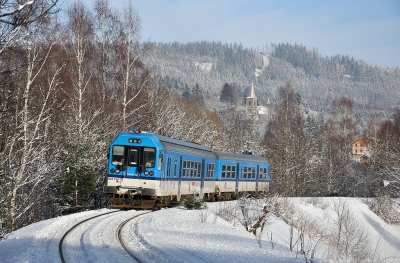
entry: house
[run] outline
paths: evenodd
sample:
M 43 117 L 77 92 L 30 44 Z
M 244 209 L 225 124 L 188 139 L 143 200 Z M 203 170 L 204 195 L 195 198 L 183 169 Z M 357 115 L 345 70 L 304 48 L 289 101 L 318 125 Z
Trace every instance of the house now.
M 357 140 L 352 143 L 352 151 L 353 159 L 361 163 L 369 163 L 370 161 L 371 154 L 373 145 L 373 140 L 369 138 L 365 137 L 364 138 Z

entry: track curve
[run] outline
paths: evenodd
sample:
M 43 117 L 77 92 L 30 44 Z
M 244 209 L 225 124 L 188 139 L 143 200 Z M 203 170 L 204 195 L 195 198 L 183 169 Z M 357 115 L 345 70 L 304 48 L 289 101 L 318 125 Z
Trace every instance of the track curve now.
M 59 243 L 59 250 L 60 258 L 62 262 L 63 263 L 65 263 L 66 262 L 64 256 L 62 246 L 65 239 L 71 232 L 72 231 L 80 225 L 86 222 L 95 218 L 99 217 L 113 213 L 120 212 L 120 210 L 116 210 L 118 211 L 113 211 L 105 213 L 90 217 L 86 219 L 81 221 L 70 228 L 62 237 Z
M 127 219 L 120 224 L 117 229 L 117 233 L 118 241 L 119 241 L 121 245 L 125 250 L 133 259 L 139 263 L 143 263 L 129 248 L 128 246 L 124 241 L 122 237 L 122 230 L 126 225 L 128 222 L 136 218 L 145 214 L 150 213 L 148 212 L 144 212 L 146 213 L 139 214 Z
M 116 262 L 123 262 L 135 260 L 137 262 L 142 262 L 129 247 L 131 235 L 123 232 L 129 233 L 130 229 L 124 229 L 128 227 L 130 221 L 142 215 L 150 213 L 150 211 L 142 211 L 130 210 L 123 213 L 117 213 L 125 210 L 118 210 L 101 214 L 87 218 L 75 224 L 69 229 L 64 234 L 60 240 L 59 245 L 59 253 L 61 262 L 81 262 L 83 259 L 86 262 L 99 262 L 106 257 L 111 257 L 115 258 Z M 95 222 L 86 223 L 91 220 Z

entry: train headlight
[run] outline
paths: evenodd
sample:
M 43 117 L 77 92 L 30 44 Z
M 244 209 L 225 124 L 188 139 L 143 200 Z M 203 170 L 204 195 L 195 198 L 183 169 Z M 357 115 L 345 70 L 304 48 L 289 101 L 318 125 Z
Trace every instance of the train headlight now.
M 143 141 L 141 139 L 129 138 L 128 141 L 130 143 L 140 143 Z
M 121 170 L 117 169 L 115 171 L 117 174 L 121 172 L 119 171 Z
M 153 176 L 155 174 L 153 173 L 155 172 L 151 171 L 149 172 L 150 176 Z
M 115 169 L 111 169 L 110 171 L 111 173 L 115 173 L 117 171 Z

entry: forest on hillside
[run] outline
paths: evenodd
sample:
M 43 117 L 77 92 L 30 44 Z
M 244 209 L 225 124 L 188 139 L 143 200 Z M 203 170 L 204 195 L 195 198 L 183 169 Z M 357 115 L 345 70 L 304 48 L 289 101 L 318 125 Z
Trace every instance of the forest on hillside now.
M 140 40 L 140 16 L 130 4 L 122 12 L 112 9 L 108 0 L 96 0 L 91 7 L 79 0 L 64 7 L 56 0 L 38 0 L 21 3 L 15 0 L 0 0 L 0 236 L 31 223 L 60 215 L 108 206 L 101 190 L 105 183 L 108 145 L 119 132 L 138 129 L 209 146 L 216 150 L 240 153 L 244 151 L 268 157 L 271 163 L 271 194 L 286 196 L 326 196 L 331 195 L 373 197 L 380 196 L 398 197 L 400 177 L 400 112 L 393 107 L 399 103 L 399 70 L 378 68 L 340 56 L 336 58 L 322 58 L 316 50 L 310 51 L 298 45 L 273 45 L 268 55 L 238 45 L 223 45 L 219 43 L 147 43 Z M 254 119 L 247 113 L 242 103 L 245 90 L 251 82 L 255 83 L 257 95 L 263 103 L 270 97 L 269 115 Z M 363 136 L 371 137 L 376 143 L 371 165 L 362 165 L 353 161 L 350 152 L 351 142 Z M 366 101 L 370 107 L 391 106 L 389 115 L 368 110 L 368 115 L 360 115 L 357 107 Z M 322 95 L 319 99 L 312 100 L 311 94 Z M 383 90 L 372 90 L 379 82 Z M 383 180 L 392 183 L 384 188 Z M 230 92 L 221 94 L 224 87 Z
M 345 96 L 351 99 L 357 104 L 369 107 L 384 107 L 389 106 L 388 111 L 395 106 L 400 104 L 400 69 L 386 68 L 373 66 L 345 55 L 338 55 L 330 57 L 322 57 L 316 48 L 310 49 L 298 44 L 267 44 L 263 53 L 253 49 L 243 48 L 241 44 L 223 44 L 219 42 L 201 42 L 181 44 L 182 43 L 151 43 L 151 50 L 144 60 L 150 65 L 155 65 L 169 87 L 187 91 L 188 86 L 194 86 L 198 84 L 206 94 L 218 93 L 223 83 L 235 83 L 243 93 L 253 82 L 261 103 L 265 104 L 268 98 L 273 102 L 277 100 L 276 95 L 277 88 L 290 82 L 305 102 L 314 110 L 321 112 L 327 111 L 334 98 Z

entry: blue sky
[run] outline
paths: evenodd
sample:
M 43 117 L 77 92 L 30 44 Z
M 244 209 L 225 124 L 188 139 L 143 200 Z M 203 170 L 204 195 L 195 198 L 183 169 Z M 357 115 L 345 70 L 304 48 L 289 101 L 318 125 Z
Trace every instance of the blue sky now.
M 341 55 L 347 55 L 374 65 L 386 67 L 400 67 L 400 0 L 283 0 L 109 0 L 112 7 L 120 8 L 129 3 L 137 10 L 142 20 L 142 40 L 149 40 L 157 42 L 171 42 L 220 41 L 224 43 L 242 43 L 244 47 L 258 48 L 261 52 L 268 43 L 280 43 L 301 44 L 309 49 L 316 48 L 322 56 Z

